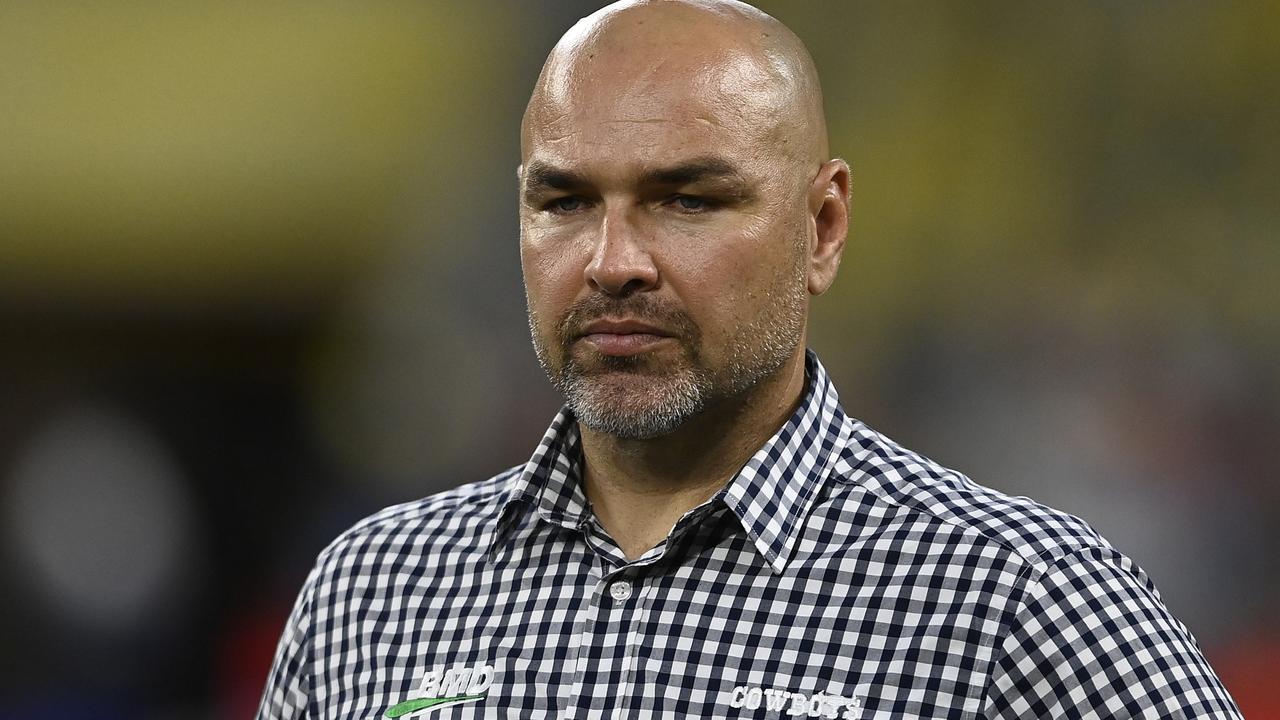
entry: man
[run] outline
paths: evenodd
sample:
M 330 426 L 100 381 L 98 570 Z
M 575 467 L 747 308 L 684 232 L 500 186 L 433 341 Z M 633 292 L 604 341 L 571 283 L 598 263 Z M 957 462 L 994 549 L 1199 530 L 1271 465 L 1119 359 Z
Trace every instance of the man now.
M 1021 498 L 1005 497 L 902 448 L 845 415 L 823 366 L 805 348 L 808 299 L 833 283 L 847 231 L 849 169 L 829 156 L 817 74 L 803 45 L 781 23 L 746 5 L 708 0 L 614 4 L 578 23 L 552 50 L 533 93 L 522 125 L 521 252 L 533 341 L 541 364 L 567 401 L 528 463 L 487 480 L 381 512 L 347 531 L 322 553 L 287 624 L 259 718 L 490 717 L 627 718 L 827 717 L 831 718 L 1238 717 L 1238 711 L 1185 628 L 1168 613 L 1145 574 L 1080 521 Z

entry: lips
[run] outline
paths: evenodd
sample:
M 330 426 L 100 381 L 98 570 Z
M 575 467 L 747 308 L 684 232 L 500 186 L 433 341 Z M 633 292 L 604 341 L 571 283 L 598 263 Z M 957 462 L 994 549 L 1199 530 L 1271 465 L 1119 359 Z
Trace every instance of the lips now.
M 602 354 L 612 356 L 628 356 L 645 352 L 666 341 L 671 340 L 671 336 L 662 329 L 637 320 L 608 320 L 600 319 L 588 323 L 583 329 L 579 338 Z

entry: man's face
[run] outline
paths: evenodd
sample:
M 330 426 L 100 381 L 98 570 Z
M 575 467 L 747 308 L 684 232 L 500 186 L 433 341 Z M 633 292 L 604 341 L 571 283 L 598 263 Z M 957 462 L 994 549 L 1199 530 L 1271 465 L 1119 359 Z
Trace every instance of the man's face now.
M 645 69 L 593 67 L 589 73 L 551 82 L 527 115 L 521 173 L 521 253 L 533 341 L 541 364 L 583 424 L 625 439 L 664 436 L 717 401 L 743 393 L 799 353 L 807 314 L 807 182 L 798 163 L 779 151 L 786 139 L 748 61 L 728 58 L 716 72 L 702 69 L 700 80 L 682 64 L 660 62 Z

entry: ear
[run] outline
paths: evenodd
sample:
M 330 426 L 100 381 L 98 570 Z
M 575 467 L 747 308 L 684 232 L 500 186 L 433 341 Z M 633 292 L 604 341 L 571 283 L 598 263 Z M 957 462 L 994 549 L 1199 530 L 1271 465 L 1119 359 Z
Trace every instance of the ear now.
M 813 230 L 811 241 L 808 278 L 808 291 L 813 295 L 819 295 L 825 292 L 834 281 L 840 263 L 848 229 L 850 170 L 846 161 L 833 159 L 822 164 L 809 189 L 808 204 Z

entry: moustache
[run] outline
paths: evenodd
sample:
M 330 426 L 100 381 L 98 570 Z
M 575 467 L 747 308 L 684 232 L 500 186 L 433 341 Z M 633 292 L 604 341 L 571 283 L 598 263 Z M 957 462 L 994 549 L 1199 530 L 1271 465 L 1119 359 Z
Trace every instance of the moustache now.
M 607 317 L 632 319 L 652 326 L 674 338 L 689 341 L 697 341 L 700 336 L 700 329 L 687 313 L 673 304 L 660 301 L 650 296 L 641 294 L 618 298 L 601 295 L 592 295 L 579 300 L 569 307 L 557 324 L 557 335 L 566 346 L 586 334 L 583 329 L 593 321 Z

